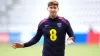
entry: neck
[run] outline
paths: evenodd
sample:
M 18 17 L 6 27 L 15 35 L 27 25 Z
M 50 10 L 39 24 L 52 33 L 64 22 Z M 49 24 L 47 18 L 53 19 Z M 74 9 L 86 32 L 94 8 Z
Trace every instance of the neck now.
M 48 16 L 53 19 L 57 17 L 57 15 L 53 16 Z

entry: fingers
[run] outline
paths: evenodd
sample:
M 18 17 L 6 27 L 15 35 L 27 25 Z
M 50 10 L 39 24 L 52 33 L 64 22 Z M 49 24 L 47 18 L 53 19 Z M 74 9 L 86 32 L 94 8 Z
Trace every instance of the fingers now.
M 11 46 L 15 49 L 17 48 L 15 46 Z
M 15 50 L 16 49 L 18 44 L 20 43 L 16 42 L 12 44 L 12 46 Z
M 12 44 L 12 46 L 15 50 L 16 48 L 16 44 Z
M 67 40 L 67 42 L 69 45 L 74 43 L 74 41 L 72 40 Z
M 24 46 L 24 44 L 20 43 L 16 42 L 18 43 L 13 43 L 12 46 L 14 49 L 19 48 L 23 48 Z

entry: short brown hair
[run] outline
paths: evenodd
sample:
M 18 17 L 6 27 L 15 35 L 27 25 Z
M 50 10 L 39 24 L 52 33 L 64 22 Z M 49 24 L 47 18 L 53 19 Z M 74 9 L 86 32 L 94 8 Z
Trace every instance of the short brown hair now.
M 59 3 L 57 1 L 53 0 L 53 1 L 48 2 L 48 7 L 54 5 L 56 5 L 58 8 Z

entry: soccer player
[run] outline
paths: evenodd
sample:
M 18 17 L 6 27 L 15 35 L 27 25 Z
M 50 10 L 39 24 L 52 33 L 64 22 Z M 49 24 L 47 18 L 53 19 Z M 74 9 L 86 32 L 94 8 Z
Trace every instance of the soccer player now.
M 41 21 L 38 26 L 38 29 L 36 35 L 29 41 L 25 43 L 13 43 L 12 46 L 14 48 L 23 48 L 28 47 L 37 43 L 40 39 L 43 34 L 44 36 L 44 42 L 43 47 L 42 56 L 64 56 L 65 50 L 65 40 L 66 32 L 68 34 L 69 38 L 67 40 L 68 44 L 72 44 L 73 43 L 75 39 L 74 36 L 73 31 L 70 24 L 68 20 L 63 17 L 57 15 L 57 13 L 59 10 L 59 5 L 57 1 L 51 1 L 49 2 L 48 3 L 48 8 L 47 9 L 49 13 L 49 16 Z

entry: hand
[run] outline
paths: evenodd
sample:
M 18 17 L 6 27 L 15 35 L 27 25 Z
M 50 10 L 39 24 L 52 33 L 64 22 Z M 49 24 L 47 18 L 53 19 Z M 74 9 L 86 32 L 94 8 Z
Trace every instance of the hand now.
M 69 45 L 74 43 L 73 38 L 74 37 L 71 37 L 67 39 L 67 44 Z
M 20 43 L 13 43 L 12 46 L 14 49 L 19 48 L 23 48 L 24 46 L 24 44 Z

